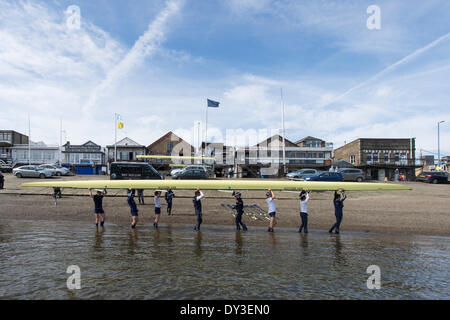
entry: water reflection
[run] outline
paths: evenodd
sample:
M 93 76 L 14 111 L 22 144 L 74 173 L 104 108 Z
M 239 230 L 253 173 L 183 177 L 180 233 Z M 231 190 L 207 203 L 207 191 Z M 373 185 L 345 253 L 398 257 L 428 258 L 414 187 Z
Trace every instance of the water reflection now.
M 134 228 L 136 229 L 131 229 L 128 234 L 128 251 L 130 254 L 134 254 L 138 249 L 139 248 L 138 243 L 139 238 L 138 236 L 139 232 L 138 229 Z
M 299 238 L 300 242 L 299 242 L 301 250 L 302 255 L 304 258 L 308 257 L 309 253 L 308 246 L 308 234 L 299 234 Z
M 171 246 L 173 242 L 172 235 L 172 226 L 169 225 L 165 230 L 165 231 L 167 235 L 167 237 L 166 237 L 168 245 Z
M 242 247 L 243 249 L 243 244 L 242 235 L 240 231 L 236 231 L 235 234 L 235 250 L 234 252 L 239 255 L 241 255 L 243 252 Z
M 202 255 L 202 246 L 201 248 L 202 240 L 202 231 L 197 231 L 194 240 L 194 254 L 199 257 Z
M 95 232 L 94 249 L 101 250 L 103 249 L 103 235 L 105 231 L 105 228 L 103 227 L 99 228 L 96 228 Z
M 268 232 L 269 234 L 269 240 L 270 244 L 274 246 L 275 244 L 276 246 L 276 237 L 274 232 Z
M 341 241 L 341 238 L 340 233 L 330 237 L 335 238 L 331 240 L 333 241 L 334 240 L 335 255 L 333 256 L 335 257 L 334 262 L 337 265 L 345 265 L 346 263 L 346 258 L 342 251 L 343 247 L 343 245 Z
M 344 298 L 375 299 L 450 299 L 450 290 L 448 284 L 450 276 L 450 238 L 355 234 L 333 235 L 326 233 L 314 232 L 307 235 L 280 229 L 278 233 L 269 233 L 261 228 L 246 232 L 236 232 L 230 228 L 206 229 L 202 232 L 185 227 L 163 227 L 157 230 L 150 227 L 133 229 L 111 225 L 104 229 L 93 230 L 82 223 L 55 222 L 50 226 L 45 221 L 1 221 L 0 236 L 0 267 L 2 271 L 0 298 L 27 299 L 137 299 L 141 298 L 178 299 L 303 299 L 307 298 L 328 299 Z M 82 269 L 82 290 L 68 291 L 65 286 L 67 265 L 78 264 Z M 366 290 L 366 268 L 371 264 L 379 265 L 382 270 L 382 289 L 375 291 Z M 241 284 L 245 277 L 245 287 Z

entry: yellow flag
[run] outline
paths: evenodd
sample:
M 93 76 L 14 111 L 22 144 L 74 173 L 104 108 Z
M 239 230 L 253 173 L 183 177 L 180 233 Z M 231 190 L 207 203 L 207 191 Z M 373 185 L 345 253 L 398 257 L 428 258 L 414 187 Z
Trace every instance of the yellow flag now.
M 117 122 L 118 128 L 119 129 L 123 129 L 124 125 L 123 122 Z

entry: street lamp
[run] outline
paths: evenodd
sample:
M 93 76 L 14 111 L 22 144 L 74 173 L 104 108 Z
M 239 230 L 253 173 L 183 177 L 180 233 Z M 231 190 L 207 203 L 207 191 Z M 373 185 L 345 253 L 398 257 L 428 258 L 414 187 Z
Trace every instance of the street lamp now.
M 441 162 L 440 157 L 440 124 L 446 121 L 444 119 L 443 121 L 439 121 L 438 124 L 438 165 L 439 167 Z

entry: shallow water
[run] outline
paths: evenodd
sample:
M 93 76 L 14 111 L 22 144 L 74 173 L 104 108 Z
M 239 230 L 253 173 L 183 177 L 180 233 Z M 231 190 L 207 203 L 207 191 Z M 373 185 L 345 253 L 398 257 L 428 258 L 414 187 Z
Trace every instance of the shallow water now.
M 450 258 L 450 237 L 405 236 L 346 233 L 337 236 L 322 232 L 312 232 L 307 235 L 300 235 L 293 230 L 277 229 L 275 233 L 268 233 L 263 229 L 253 229 L 247 232 L 235 232 L 232 228 L 205 226 L 201 232 L 194 232 L 191 226 L 162 226 L 157 230 L 147 226 L 132 230 L 124 226 L 108 225 L 97 230 L 90 224 L 73 222 L 20 221 L 0 220 L 0 297 L 11 299 L 240 299 L 450 299 L 450 290 L 448 285 Z M 369 265 L 378 265 L 381 270 L 381 290 L 369 290 L 365 284 L 369 275 L 365 272 Z M 81 270 L 81 290 L 69 290 L 65 284 L 70 275 L 66 272 L 68 265 L 78 265 Z

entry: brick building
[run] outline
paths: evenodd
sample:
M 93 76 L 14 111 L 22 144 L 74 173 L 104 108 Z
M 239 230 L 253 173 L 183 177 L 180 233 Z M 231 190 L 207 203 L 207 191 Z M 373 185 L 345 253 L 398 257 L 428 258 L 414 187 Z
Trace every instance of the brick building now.
M 181 156 L 194 156 L 195 152 L 195 148 L 190 144 L 180 137 L 175 134 L 171 131 L 169 131 L 161 137 L 146 147 L 147 153 L 149 155 Z M 150 163 L 158 170 L 163 173 L 167 172 L 171 169 L 171 165 L 176 164 L 181 164 L 186 165 L 194 163 L 190 158 L 189 160 L 183 159 L 184 160 L 176 159 L 146 159 L 146 161 Z
M 190 144 L 175 134 L 171 131 L 170 131 L 155 141 L 151 144 L 147 146 L 147 150 L 149 155 L 165 155 L 188 156 L 193 156 L 195 152 L 195 148 Z
M 372 138 L 360 138 L 334 150 L 334 160 L 344 160 L 365 171 L 367 179 L 382 180 L 386 177 L 392 181 L 395 171 L 398 167 L 400 174 L 404 174 L 408 180 L 413 180 L 415 176 L 415 138 L 398 139 Z

